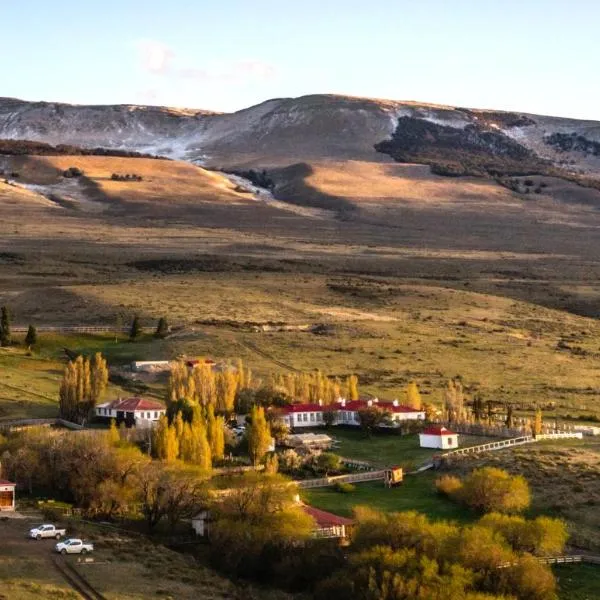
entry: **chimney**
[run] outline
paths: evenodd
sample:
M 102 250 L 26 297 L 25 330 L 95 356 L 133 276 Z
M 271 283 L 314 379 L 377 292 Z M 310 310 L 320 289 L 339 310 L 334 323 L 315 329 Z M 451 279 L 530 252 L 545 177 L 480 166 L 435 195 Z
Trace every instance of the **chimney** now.
M 320 398 L 318 401 L 319 406 L 323 406 L 323 402 Z
M 368 400 L 367 403 L 367 404 L 370 408 L 372 406 L 373 402 L 372 400 Z
M 373 397 L 373 402 L 376 403 L 380 402 L 379 401 L 379 400 L 376 396 L 374 399 Z
M 346 405 L 346 401 L 343 397 L 340 401 L 342 407 L 345 407 Z
M 397 399 L 394 399 L 393 401 L 393 405 L 394 407 L 398 407 L 399 405 L 399 403 Z

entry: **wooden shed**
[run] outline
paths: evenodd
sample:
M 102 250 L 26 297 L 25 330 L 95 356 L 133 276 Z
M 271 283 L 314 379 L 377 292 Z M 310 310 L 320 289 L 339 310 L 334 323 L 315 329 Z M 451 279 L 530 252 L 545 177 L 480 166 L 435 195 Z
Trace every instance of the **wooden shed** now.
M 0 480 L 0 511 L 14 511 L 15 507 L 15 490 L 16 484 L 5 480 Z

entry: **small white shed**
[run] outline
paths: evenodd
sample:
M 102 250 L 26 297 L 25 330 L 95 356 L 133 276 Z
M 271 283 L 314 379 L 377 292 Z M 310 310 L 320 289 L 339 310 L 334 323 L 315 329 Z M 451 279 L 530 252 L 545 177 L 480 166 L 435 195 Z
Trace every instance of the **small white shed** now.
M 441 426 L 430 426 L 424 430 L 419 434 L 420 442 L 420 447 L 425 448 L 448 449 L 453 449 L 458 448 L 458 434 L 449 430 L 445 427 Z

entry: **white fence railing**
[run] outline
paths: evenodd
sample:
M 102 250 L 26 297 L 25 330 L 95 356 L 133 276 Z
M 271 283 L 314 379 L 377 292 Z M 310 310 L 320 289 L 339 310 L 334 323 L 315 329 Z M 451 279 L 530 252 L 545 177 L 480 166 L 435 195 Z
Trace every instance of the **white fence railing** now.
M 443 454 L 444 457 L 454 455 L 459 455 L 472 454 L 489 451 L 499 450 L 504 448 L 511 447 L 534 442 L 536 440 L 531 436 L 521 436 L 523 437 L 512 438 L 469 447 L 461 448 L 449 451 Z
M 583 432 L 554 432 L 556 433 L 539 434 L 535 437 L 535 441 L 538 441 L 554 439 L 569 439 L 567 438 L 576 439 L 583 439 Z
M 355 483 L 371 481 L 384 480 L 385 476 L 385 470 L 380 470 L 376 471 L 370 471 L 361 473 L 345 475 L 334 476 L 315 479 L 303 480 L 294 481 L 299 488 L 303 489 L 323 487 L 333 486 L 337 483 Z

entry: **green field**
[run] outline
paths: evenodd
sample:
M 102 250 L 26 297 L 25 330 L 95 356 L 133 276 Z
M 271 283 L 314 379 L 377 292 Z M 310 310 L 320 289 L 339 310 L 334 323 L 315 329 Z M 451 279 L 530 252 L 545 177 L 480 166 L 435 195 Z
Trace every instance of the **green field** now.
M 464 522 L 474 518 L 473 514 L 456 504 L 438 495 L 434 487 L 435 473 L 422 473 L 414 476 L 406 476 L 404 481 L 400 486 L 390 489 L 386 488 L 382 481 L 357 484 L 355 491 L 348 493 L 340 493 L 330 487 L 304 491 L 302 495 L 304 500 L 309 504 L 327 511 L 350 517 L 355 506 L 365 505 L 385 512 L 418 511 L 434 519 L 448 519 Z
M 561 600 L 598 600 L 600 597 L 600 565 L 584 564 L 574 564 L 570 565 L 557 565 L 552 568 L 557 578 L 559 585 L 559 596 Z
M 57 416 L 58 391 L 64 368 L 68 360 L 64 348 L 87 355 L 100 351 L 108 358 L 109 364 L 113 366 L 130 362 L 135 359 L 165 356 L 164 343 L 146 335 L 139 342 L 131 343 L 125 340 L 122 335 L 116 342 L 114 335 L 63 335 L 39 333 L 39 342 L 30 354 L 24 346 L 19 336 L 13 336 L 14 345 L 8 348 L 0 348 L 0 419 L 21 418 L 51 418 Z M 104 398 L 110 399 L 135 392 L 134 388 L 127 389 L 110 382 Z M 151 389 L 150 392 L 160 393 L 161 389 Z
M 407 471 L 415 468 L 426 462 L 441 451 L 434 449 L 420 448 L 418 435 L 400 435 L 385 432 L 375 433 L 369 437 L 360 429 L 335 427 L 327 432 L 335 442 L 332 451 L 344 457 L 368 462 L 377 467 L 383 467 L 395 465 L 401 466 Z M 459 443 L 461 447 L 471 446 L 491 441 L 491 438 L 461 435 Z M 314 432 L 323 433 L 324 429 L 315 429 Z

